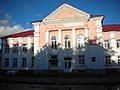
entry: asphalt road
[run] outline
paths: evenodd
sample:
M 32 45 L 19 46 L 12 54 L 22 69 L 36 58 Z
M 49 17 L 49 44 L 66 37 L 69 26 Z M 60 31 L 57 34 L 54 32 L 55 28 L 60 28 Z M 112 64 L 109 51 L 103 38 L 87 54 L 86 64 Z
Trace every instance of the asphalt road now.
M 32 84 L 23 84 L 9 83 L 0 82 L 0 90 L 120 90 L 120 87 L 118 86 L 111 86 L 107 85 L 109 86 L 105 85 L 46 85 Z

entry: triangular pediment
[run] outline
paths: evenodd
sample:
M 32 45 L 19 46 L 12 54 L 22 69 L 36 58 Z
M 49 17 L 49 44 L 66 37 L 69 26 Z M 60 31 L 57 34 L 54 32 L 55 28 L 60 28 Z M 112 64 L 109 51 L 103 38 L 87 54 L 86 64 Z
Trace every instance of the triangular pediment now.
M 89 19 L 90 16 L 91 15 L 83 11 L 73 7 L 65 3 L 59 7 L 45 18 L 44 17 L 43 21 L 48 21 L 46 20 L 50 21 L 49 20 L 57 19 L 70 18 L 74 18 L 77 17 L 75 18 L 82 17 L 86 17 L 86 19 Z

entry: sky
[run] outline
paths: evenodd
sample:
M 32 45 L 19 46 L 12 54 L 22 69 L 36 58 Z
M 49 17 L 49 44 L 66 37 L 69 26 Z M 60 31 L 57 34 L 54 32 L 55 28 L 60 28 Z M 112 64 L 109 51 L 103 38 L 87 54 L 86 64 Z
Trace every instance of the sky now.
M 33 28 L 30 22 L 38 20 L 42 20 L 43 19 L 49 14 L 65 2 L 75 7 L 92 15 L 104 15 L 105 17 L 103 23 L 104 24 L 120 24 L 120 0 L 0 0 L 0 37 L 6 35 L 13 34 L 11 33 L 16 33 L 20 31 L 32 29 Z

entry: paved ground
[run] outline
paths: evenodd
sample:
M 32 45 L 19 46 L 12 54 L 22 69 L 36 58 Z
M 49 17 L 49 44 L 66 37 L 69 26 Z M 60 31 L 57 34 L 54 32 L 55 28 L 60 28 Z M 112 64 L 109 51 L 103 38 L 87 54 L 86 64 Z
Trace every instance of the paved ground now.
M 117 85 L 119 84 L 120 86 L 120 78 L 117 74 L 117 76 L 97 76 L 81 77 L 46 77 L 30 76 L 0 76 L 0 82 L 6 82 L 19 83 L 30 84 L 34 84 L 49 85 L 55 85 L 53 84 L 60 85 L 93 85 L 91 84 L 97 85 L 101 85 L 99 84 L 104 85 Z

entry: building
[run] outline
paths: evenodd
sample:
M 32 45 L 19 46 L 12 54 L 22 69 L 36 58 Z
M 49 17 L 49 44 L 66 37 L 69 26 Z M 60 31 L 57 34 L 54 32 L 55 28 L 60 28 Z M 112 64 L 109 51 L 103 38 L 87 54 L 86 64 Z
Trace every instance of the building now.
M 120 67 L 120 24 L 102 25 L 102 23 L 104 16 L 102 15 L 92 15 L 65 3 L 64 3 L 54 11 L 42 20 L 34 21 L 30 23 L 34 26 L 34 30 L 26 31 L 2 37 L 3 42 L 2 47 L 2 68 L 3 70 L 7 70 L 13 68 L 15 68 L 19 70 L 36 71 L 54 71 L 71 72 L 85 70 L 94 70 L 101 71 L 110 69 L 119 69 Z

